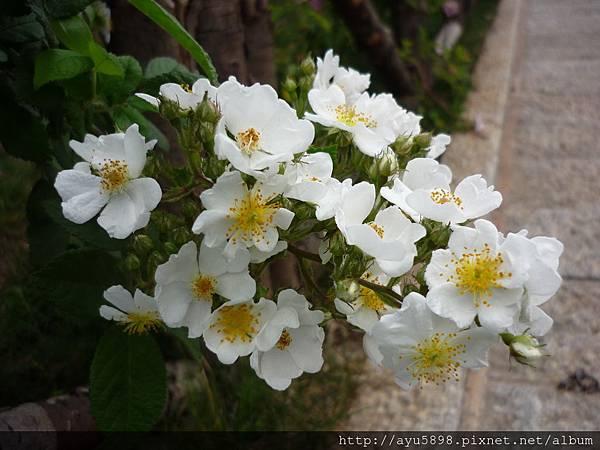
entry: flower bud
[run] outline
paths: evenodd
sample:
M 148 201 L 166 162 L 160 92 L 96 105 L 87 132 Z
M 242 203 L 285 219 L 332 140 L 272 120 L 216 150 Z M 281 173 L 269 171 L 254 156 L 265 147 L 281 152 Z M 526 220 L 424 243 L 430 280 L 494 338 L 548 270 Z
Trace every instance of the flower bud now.
M 417 146 L 421 148 L 425 148 L 429 147 L 430 144 L 432 139 L 432 134 L 430 133 L 421 133 L 414 138 L 414 141 Z
M 133 242 L 133 248 L 135 252 L 139 255 L 143 256 L 152 250 L 154 245 L 152 239 L 147 235 L 143 234 L 139 234 L 134 237 Z
M 393 173 L 395 173 L 398 169 L 398 162 L 395 154 L 388 146 L 375 161 L 375 164 L 372 164 L 370 168 L 373 167 L 375 168 L 371 170 L 374 171 L 373 177 L 376 176 L 389 177 Z
M 295 81 L 290 77 L 287 77 L 282 86 L 284 90 L 291 93 L 293 92 L 297 89 L 297 85 Z
M 335 293 L 336 297 L 347 302 L 351 302 L 355 300 L 359 297 L 360 291 L 360 285 L 356 280 L 352 279 L 347 279 L 335 282 Z
M 164 244 L 164 249 L 167 254 L 173 254 L 177 253 L 179 248 L 178 247 L 175 243 L 171 242 L 168 242 Z
M 138 257 L 134 254 L 128 254 L 124 261 L 124 266 L 127 271 L 131 271 L 132 272 L 138 270 L 140 266 L 140 261 Z
M 198 108 L 198 117 L 203 121 L 215 124 L 214 123 L 218 122 L 220 117 L 220 113 L 216 106 L 212 101 L 206 97 L 200 104 Z
M 192 239 L 192 235 L 191 234 L 186 227 L 178 227 L 173 233 L 173 238 L 175 243 L 179 246 L 181 246 L 188 242 Z M 169 252 L 172 253 L 177 253 L 177 249 L 175 252 Z
M 299 83 L 300 89 L 304 92 L 308 92 L 312 87 L 313 81 L 312 77 L 306 76 L 299 78 Z
M 532 363 L 540 359 L 545 354 L 540 350 L 544 345 L 540 344 L 538 340 L 534 337 L 529 335 L 521 335 L 515 336 L 509 333 L 501 333 L 500 335 L 505 344 L 509 346 L 510 354 L 515 360 L 521 364 L 528 365 L 532 365 Z
M 314 60 L 310 57 L 306 57 L 300 64 L 300 69 L 303 74 L 309 76 L 311 76 L 315 74 L 316 68 Z
M 159 252 L 155 250 L 149 256 L 146 265 L 147 273 L 153 277 L 157 267 L 164 262 L 165 262 L 166 258 Z

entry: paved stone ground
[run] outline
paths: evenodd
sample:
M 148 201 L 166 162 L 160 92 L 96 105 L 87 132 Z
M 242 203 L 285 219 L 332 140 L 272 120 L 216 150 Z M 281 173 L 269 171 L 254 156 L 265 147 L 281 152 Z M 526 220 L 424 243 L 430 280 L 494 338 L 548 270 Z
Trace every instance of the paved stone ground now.
M 566 244 L 560 270 L 564 278 L 562 290 L 544 308 L 555 320 L 555 326 L 546 337 L 547 349 L 552 354 L 535 369 L 509 364 L 505 350 L 500 345 L 490 353 L 490 369 L 467 373 L 460 383 L 433 390 L 425 389 L 405 393 L 395 386 L 388 375 L 369 368 L 364 375 L 364 386 L 355 404 L 355 413 L 342 429 L 386 429 L 583 430 L 600 430 L 600 395 L 557 390 L 558 383 L 578 367 L 600 378 L 600 235 L 600 197 L 598 193 L 600 172 L 600 0 L 503 0 L 498 17 L 479 63 L 475 79 L 477 87 L 469 102 L 467 115 L 483 117 L 488 129 L 484 138 L 469 134 L 456 137 L 444 161 L 452 167 L 457 179 L 474 172 L 481 172 L 495 183 L 504 195 L 504 204 L 493 218 L 503 232 L 527 228 L 532 235 L 554 235 Z

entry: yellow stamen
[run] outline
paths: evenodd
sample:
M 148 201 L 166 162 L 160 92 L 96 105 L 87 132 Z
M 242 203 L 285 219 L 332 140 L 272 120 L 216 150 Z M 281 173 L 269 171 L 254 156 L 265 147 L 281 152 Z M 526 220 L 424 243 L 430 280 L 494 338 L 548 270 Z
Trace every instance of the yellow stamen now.
M 442 205 L 448 203 L 454 203 L 458 207 L 462 209 L 462 199 L 450 191 L 440 188 L 433 190 L 430 195 L 431 199 L 436 203 Z
M 273 197 L 269 198 L 263 197 L 260 188 L 248 192 L 244 199 L 236 199 L 233 207 L 229 208 L 229 213 L 226 218 L 233 220 L 233 224 L 229 227 L 226 233 L 228 239 L 232 239 L 235 244 L 238 239 L 248 243 L 263 240 L 267 230 L 273 226 L 273 219 L 280 206 L 277 202 L 273 202 Z
M 203 300 L 212 301 L 213 296 L 215 293 L 217 280 L 213 277 L 199 274 L 192 283 L 192 291 L 195 296 L 198 300 Z
M 363 286 L 361 286 L 359 299 L 363 307 L 370 309 L 378 313 L 384 312 L 386 306 L 377 293 L 371 289 Z
M 384 235 L 384 228 L 374 222 L 371 222 L 367 224 L 376 232 L 379 237 L 383 239 Z
M 289 346 L 292 342 L 292 337 L 287 330 L 283 330 L 283 331 L 277 343 L 276 342 L 276 346 L 279 350 L 283 350 Z
M 209 327 L 215 329 L 222 337 L 221 342 L 225 341 L 232 343 L 239 341 L 243 343 L 248 343 L 252 341 L 258 332 L 259 319 L 260 313 L 254 313 L 253 306 L 245 304 L 226 306 L 217 311 L 217 321 Z
M 335 109 L 336 117 L 338 121 L 346 125 L 351 127 L 355 126 L 359 123 L 363 123 L 367 128 L 373 128 L 377 126 L 377 122 L 367 115 L 357 111 L 355 106 L 351 105 L 347 105 L 338 105 Z
M 101 185 L 104 191 L 111 193 L 117 192 L 123 189 L 126 184 L 130 181 L 128 167 L 125 161 L 117 160 L 105 160 L 99 172 L 101 179 Z
M 256 129 L 251 127 L 244 131 L 240 132 L 236 134 L 236 141 L 242 151 L 248 155 L 250 155 L 254 152 L 260 149 L 260 133 Z
M 188 93 L 193 93 L 193 92 L 189 84 L 185 83 L 181 83 L 180 85 L 183 90 Z
M 128 316 L 119 323 L 124 326 L 124 331 L 129 334 L 144 334 L 158 331 L 163 325 L 163 324 L 159 317 L 158 312 L 154 311 L 137 311 L 126 314 Z
M 466 345 L 452 342 L 457 335 L 456 333 L 439 333 L 424 339 L 413 347 L 415 354 L 411 356 L 413 362 L 406 368 L 413 378 L 423 383 L 435 383 L 436 385 L 454 379 L 458 382 L 459 376 L 459 369 L 462 362 L 459 357 L 466 352 Z
M 482 304 L 489 307 L 490 305 L 489 300 L 492 296 L 492 289 L 504 287 L 499 282 L 512 276 L 512 272 L 503 272 L 500 269 L 505 260 L 500 252 L 492 256 L 490 245 L 484 244 L 483 249 L 477 251 L 465 252 L 459 258 L 454 252 L 451 262 L 455 267 L 455 272 L 447 277 L 446 281 L 455 284 L 462 295 L 467 293 L 472 295 L 477 308 Z

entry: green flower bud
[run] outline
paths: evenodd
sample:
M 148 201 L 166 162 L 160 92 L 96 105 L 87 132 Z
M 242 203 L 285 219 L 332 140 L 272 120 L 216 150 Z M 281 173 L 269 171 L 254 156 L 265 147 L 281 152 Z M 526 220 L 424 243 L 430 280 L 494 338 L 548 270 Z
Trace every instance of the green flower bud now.
M 134 237 L 133 242 L 133 248 L 135 252 L 139 255 L 144 256 L 153 249 L 154 245 L 152 239 L 147 235 L 143 234 L 139 234 Z
M 179 248 L 175 243 L 171 242 L 166 242 L 164 245 L 164 249 L 166 253 L 170 255 L 178 252 Z
M 311 57 L 307 57 L 301 62 L 300 67 L 301 72 L 305 75 L 310 76 L 314 75 L 316 71 L 316 66 L 314 61 Z
M 312 87 L 313 82 L 313 78 L 312 77 L 304 76 L 305 77 L 301 77 L 299 81 L 299 85 L 300 89 L 304 92 L 308 92 Z
M 200 120 L 208 122 L 214 124 L 219 120 L 221 114 L 216 105 L 206 97 L 205 98 L 198 107 L 197 113 Z
M 286 91 L 291 93 L 295 91 L 297 89 L 297 85 L 295 81 L 292 78 L 288 77 L 284 82 L 282 86 L 282 88 Z
M 167 258 L 159 252 L 155 250 L 149 256 L 146 264 L 147 274 L 153 277 L 158 266 L 159 265 L 165 262 Z
M 391 149 L 387 148 L 382 153 L 376 160 L 376 165 L 378 172 L 379 176 L 387 177 L 399 170 L 397 159 L 395 153 Z
M 357 299 L 360 293 L 360 284 L 354 279 L 346 279 L 335 282 L 335 293 L 336 297 L 347 302 L 351 302 Z
M 132 272 L 138 270 L 140 267 L 140 261 L 138 257 L 134 254 L 128 254 L 124 261 L 124 266 L 127 271 L 131 271 Z
M 510 354 L 519 364 L 530 365 L 544 356 L 545 356 L 541 349 L 545 345 L 540 344 L 538 340 L 534 337 L 529 335 L 519 335 L 515 336 L 509 333 L 501 333 L 500 335 L 504 343 L 509 346 Z
M 173 237 L 174 241 L 178 246 L 182 246 L 183 245 L 191 240 L 192 240 L 192 235 L 188 230 L 186 227 L 178 227 L 173 233 Z M 176 253 L 176 251 L 174 252 L 169 252 L 172 253 Z
M 432 133 L 427 132 L 429 133 L 422 133 L 418 135 L 414 138 L 414 141 L 417 146 L 421 148 L 425 148 L 429 146 L 431 142 L 432 138 Z

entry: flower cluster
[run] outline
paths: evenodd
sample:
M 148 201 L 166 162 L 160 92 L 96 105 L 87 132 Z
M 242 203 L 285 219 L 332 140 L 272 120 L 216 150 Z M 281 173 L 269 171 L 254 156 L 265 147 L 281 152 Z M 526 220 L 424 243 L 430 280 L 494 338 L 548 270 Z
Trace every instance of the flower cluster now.
M 243 86 L 234 77 L 217 87 L 200 78 L 193 86 L 162 85 L 158 97 L 138 93 L 175 126 L 187 164 L 177 172 L 167 157 L 152 151 L 150 165 L 145 159 L 156 142 L 146 142 L 135 124 L 123 132 L 98 137 L 87 135 L 83 142 L 71 142 L 71 147 L 84 161 L 58 174 L 55 186 L 61 197 L 64 216 L 75 223 L 87 222 L 99 213 L 97 221 L 114 239 L 131 238 L 133 250 L 154 245 L 165 233 L 173 251 L 161 258 L 158 252 L 148 270 L 133 277 L 134 296 L 121 285 L 107 289 L 104 298 L 114 306 L 102 306 L 99 314 L 122 325 L 127 333 L 156 332 L 163 328 L 186 327 L 189 338 L 202 338 L 205 345 L 224 364 L 233 364 L 239 357 L 250 356 L 250 367 L 270 386 L 281 391 L 304 372 L 315 373 L 323 366 L 324 327 L 329 319 L 340 319 L 364 331 L 363 346 L 371 361 L 392 370 L 398 384 L 406 389 L 416 384 L 440 383 L 460 377 L 461 368 L 485 367 L 489 346 L 504 341 L 519 362 L 530 363 L 528 355 L 540 356 L 537 338 L 549 331 L 553 320 L 539 307 L 560 289 L 558 266 L 563 244 L 551 237 L 529 237 L 526 231 L 504 234 L 482 217 L 499 207 L 503 197 L 480 175 L 471 175 L 452 186 L 452 171 L 435 159 L 443 153 L 451 138 L 422 132 L 419 116 L 399 106 L 391 95 L 367 93 L 371 77 L 339 65 L 339 58 L 329 51 L 315 64 L 302 64 L 313 84 L 293 96 L 309 103 L 311 111 L 302 117 L 268 85 Z M 302 270 L 303 294 L 289 288 L 273 293 L 260 275 L 268 265 L 291 253 L 302 267 L 314 263 L 314 270 Z M 169 215 L 183 220 L 184 226 L 170 227 Z M 171 174 L 187 171 L 183 181 Z M 147 235 L 136 232 L 147 226 Z

